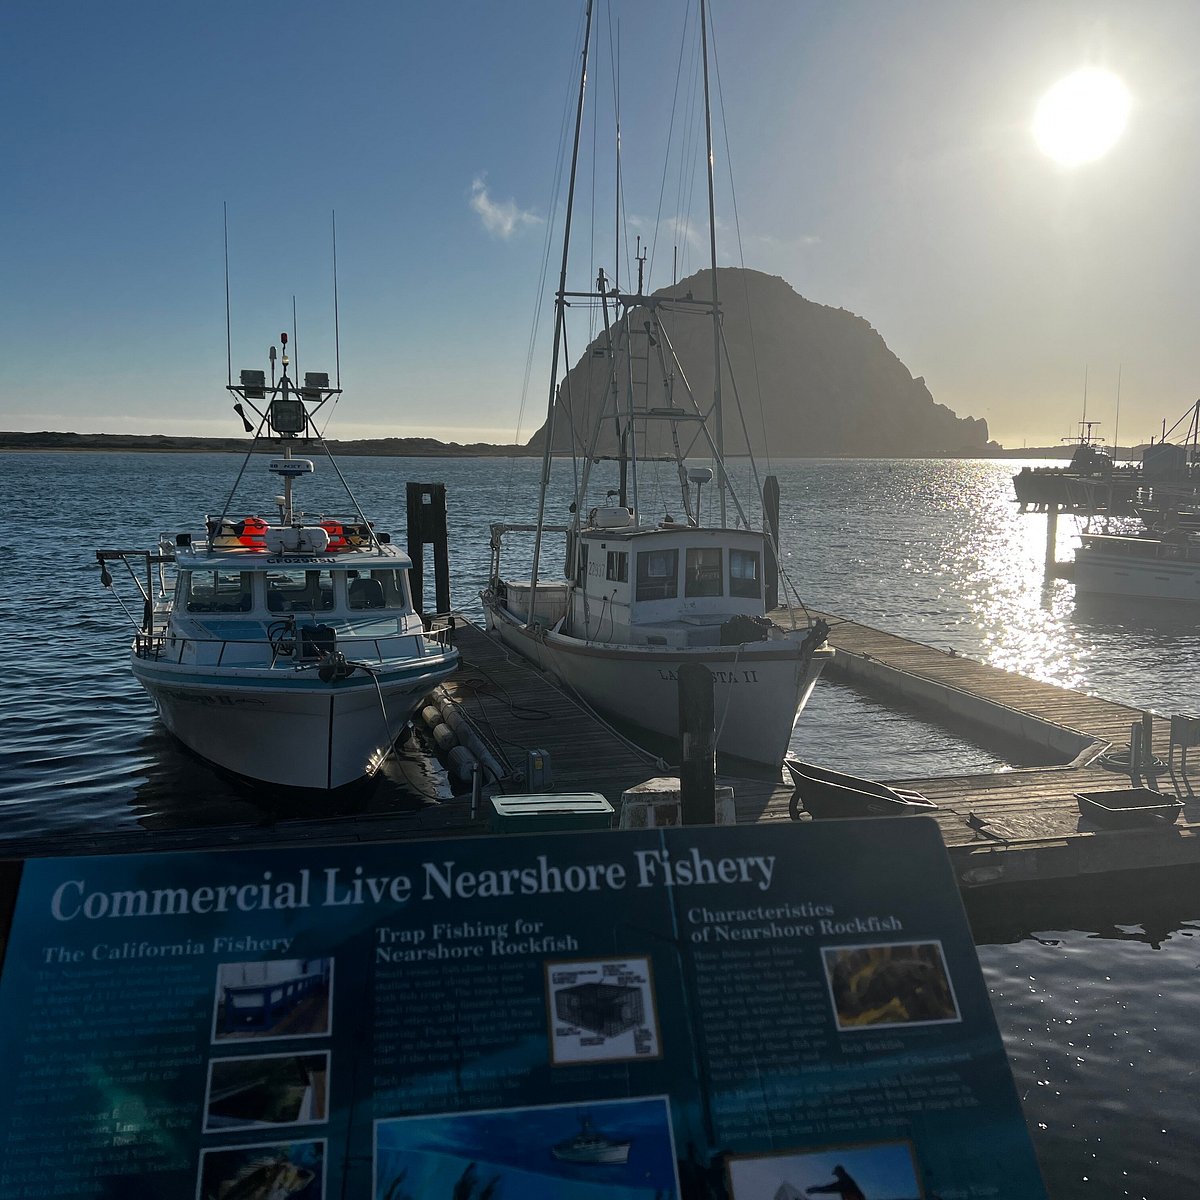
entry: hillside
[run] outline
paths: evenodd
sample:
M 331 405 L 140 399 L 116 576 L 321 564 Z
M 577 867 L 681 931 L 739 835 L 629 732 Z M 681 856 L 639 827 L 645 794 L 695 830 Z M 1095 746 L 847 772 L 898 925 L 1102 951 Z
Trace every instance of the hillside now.
M 751 270 L 719 268 L 718 285 L 729 364 L 723 374 L 725 453 L 744 453 L 746 444 L 728 369 L 740 394 L 754 453 L 761 453 L 768 442 L 772 456 L 977 455 L 988 450 L 987 425 L 982 419 L 962 418 L 933 399 L 922 378 L 915 378 L 867 321 L 848 311 L 814 303 L 797 294 L 784 280 Z M 590 431 L 609 382 L 602 336 L 586 349 L 570 372 L 555 418 L 554 450 L 568 452 L 573 434 L 564 397 L 576 415 L 575 431 Z M 703 408 L 711 404 L 713 372 L 710 316 L 670 312 L 662 319 L 685 375 Z M 711 299 L 711 272 L 706 269 L 655 295 Z M 634 379 L 646 380 L 644 317 L 637 311 L 632 315 Z M 645 454 L 670 453 L 668 425 L 652 421 L 638 452 Z M 654 406 L 666 405 L 656 348 L 649 347 Z M 614 453 L 611 421 L 606 423 L 599 453 Z M 544 426 L 529 442 L 531 450 L 544 446 Z M 675 404 L 687 405 L 686 394 L 676 382 Z

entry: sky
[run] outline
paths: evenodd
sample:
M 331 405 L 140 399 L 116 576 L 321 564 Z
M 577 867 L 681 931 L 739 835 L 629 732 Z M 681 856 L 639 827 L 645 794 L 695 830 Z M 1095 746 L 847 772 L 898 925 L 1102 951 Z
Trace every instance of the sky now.
M 164 3 L 160 0 L 7 0 L 0 8 L 0 162 L 0 430 L 239 435 L 226 392 L 225 219 L 227 210 L 233 370 L 266 366 L 266 347 L 296 320 L 301 370 L 335 370 L 332 227 L 336 238 L 342 396 L 330 436 L 425 436 L 458 441 L 524 442 L 544 419 L 550 374 L 550 321 L 565 201 L 563 138 L 573 119 L 584 0 L 435 0 Z M 1170 0 L 711 0 L 718 261 L 779 275 L 805 298 L 862 315 L 941 405 L 988 422 L 991 437 L 1010 447 L 1050 444 L 1074 433 L 1085 410 L 1107 440 L 1148 440 L 1200 396 L 1196 215 L 1200 210 L 1200 4 Z M 598 264 L 612 276 L 615 252 L 613 95 L 620 98 L 623 278 L 640 235 L 654 245 L 650 288 L 708 265 L 696 93 L 696 0 L 597 0 L 584 143 L 601 161 L 583 170 L 576 198 L 571 286 L 584 287 Z M 1103 66 L 1122 79 L 1133 101 L 1124 133 L 1103 158 L 1068 169 L 1041 151 L 1031 131 L 1037 101 L 1054 83 L 1083 65 Z

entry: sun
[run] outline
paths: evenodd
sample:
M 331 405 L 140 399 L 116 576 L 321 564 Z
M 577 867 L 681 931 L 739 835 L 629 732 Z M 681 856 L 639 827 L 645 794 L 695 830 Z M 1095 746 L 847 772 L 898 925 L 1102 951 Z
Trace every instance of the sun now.
M 1121 79 L 1103 68 L 1084 67 L 1063 78 L 1047 91 L 1038 102 L 1033 123 L 1034 136 L 1041 151 L 1064 167 L 1074 167 L 1100 158 L 1114 146 L 1126 126 L 1131 106 L 1131 95 Z

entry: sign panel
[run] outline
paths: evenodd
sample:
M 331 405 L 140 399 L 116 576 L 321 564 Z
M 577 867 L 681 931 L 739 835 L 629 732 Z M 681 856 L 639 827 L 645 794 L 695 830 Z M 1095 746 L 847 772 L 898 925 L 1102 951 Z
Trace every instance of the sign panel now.
M 452 1200 L 572 1198 L 787 1200 L 807 1196 L 1036 1200 L 1044 1191 L 945 851 L 932 821 L 913 819 L 458 839 L 446 841 L 28 861 L 24 868 L 1 979 L 0 1200 L 49 1197 L 195 1197 L 200 1200 L 448 1197 Z

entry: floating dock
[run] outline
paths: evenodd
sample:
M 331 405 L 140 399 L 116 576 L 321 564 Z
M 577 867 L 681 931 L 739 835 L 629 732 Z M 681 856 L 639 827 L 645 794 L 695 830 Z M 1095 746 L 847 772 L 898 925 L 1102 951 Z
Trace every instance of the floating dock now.
M 887 781 L 921 792 L 940 806 L 934 815 L 963 885 L 1040 880 L 1200 863 L 1200 798 L 1193 791 L 1200 778 L 1200 763 L 1183 771 L 1180 751 L 1170 749 L 1170 721 L 1074 690 L 1044 683 L 850 621 L 829 617 L 836 657 L 826 673 L 876 697 L 898 702 L 991 745 L 1006 745 L 1023 757 L 1041 756 L 1048 765 L 974 774 Z M 1142 829 L 1102 830 L 1081 818 L 1075 793 L 1113 790 L 1143 785 L 1187 802 L 1177 823 Z M 1104 765 L 1127 756 L 1134 726 L 1150 733 L 1145 769 L 1134 775 Z
M 1075 793 L 1147 786 L 1191 800 L 1192 787 L 1180 768 L 1153 767 L 1154 756 L 1167 763 L 1169 722 L 1150 717 L 1150 769 L 1134 777 L 1103 765 L 1130 744 L 1132 728 L 1147 729 L 1147 713 L 1082 693 L 1052 685 L 829 615 L 837 656 L 825 673 L 869 695 L 899 704 L 1025 761 L 1038 760 L 1046 765 L 974 774 L 887 781 L 921 792 L 940 806 L 934 815 L 963 886 L 1050 879 L 1200 862 L 1200 842 L 1185 810 L 1176 824 L 1145 829 L 1101 830 L 1081 819 Z M 465 667 L 445 688 L 510 761 L 534 746 L 546 750 L 553 763 L 555 791 L 601 792 L 617 807 L 622 791 L 657 771 L 654 760 L 622 739 L 572 697 L 475 626 L 468 625 L 458 631 Z M 791 787 L 767 781 L 721 777 L 718 782 L 734 786 L 738 822 L 787 821 Z M 1200 830 L 1200 797 L 1190 807 Z
M 939 805 L 934 814 L 962 887 L 1104 875 L 1124 871 L 1200 864 L 1200 797 L 1194 793 L 1200 762 L 1184 771 L 1178 751 L 1170 751 L 1170 723 L 1132 708 L 1002 670 L 828 614 L 836 655 L 825 674 L 870 696 L 951 728 L 1018 761 L 1043 765 L 971 774 L 886 780 L 920 792 Z M 550 763 L 549 791 L 602 794 L 618 810 L 623 792 L 653 777 L 674 774 L 665 764 L 631 742 L 565 690 L 468 620 L 459 617 L 456 637 L 464 667 L 442 685 L 445 694 L 506 773 L 505 793 L 530 791 L 522 774 L 532 750 Z M 307 815 L 279 810 L 274 820 L 185 828 L 145 828 L 102 834 L 25 839 L 0 847 L 0 860 L 53 855 L 438 838 L 488 832 L 490 803 L 466 795 L 400 812 L 368 794 L 332 815 L 321 805 L 309 805 Z M 1101 830 L 1081 817 L 1074 794 L 1127 788 L 1146 785 L 1187 802 L 1177 822 L 1144 829 Z M 788 821 L 792 788 L 780 780 L 721 776 L 716 783 L 732 787 L 738 823 Z M 1104 766 L 1131 744 L 1134 727 L 1149 733 L 1150 769 L 1136 774 Z

